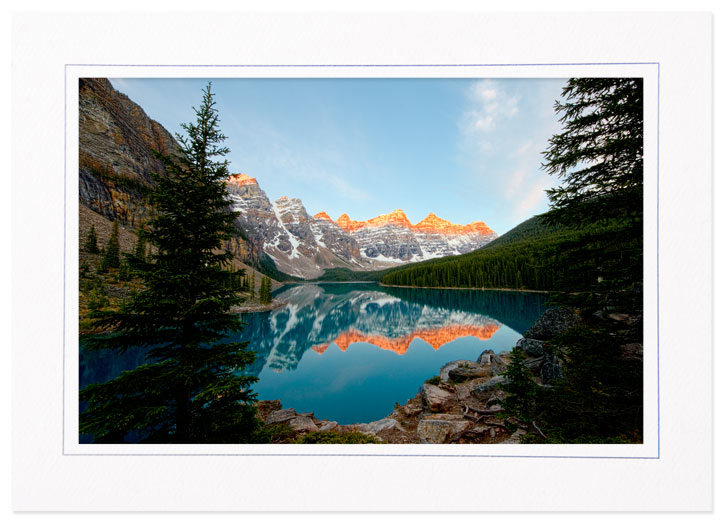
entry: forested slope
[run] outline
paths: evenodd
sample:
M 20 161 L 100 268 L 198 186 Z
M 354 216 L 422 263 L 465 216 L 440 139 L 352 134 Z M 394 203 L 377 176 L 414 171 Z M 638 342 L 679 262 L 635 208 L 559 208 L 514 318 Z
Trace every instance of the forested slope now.
M 616 222 L 603 226 L 580 228 L 546 226 L 542 221 L 543 216 L 536 216 L 524 222 L 481 249 L 469 254 L 438 259 L 391 271 L 382 276 L 381 283 L 391 285 L 437 287 L 505 288 L 540 290 L 557 290 L 572 287 L 572 275 L 578 275 L 576 280 L 583 283 L 605 277 L 607 266 L 628 256 L 628 239 L 621 235 L 624 226 Z

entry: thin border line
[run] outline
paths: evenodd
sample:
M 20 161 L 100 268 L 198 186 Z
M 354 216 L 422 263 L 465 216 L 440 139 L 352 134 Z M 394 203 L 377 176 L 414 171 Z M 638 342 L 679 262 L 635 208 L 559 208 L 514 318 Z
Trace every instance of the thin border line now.
M 511 63 L 491 64 L 263 64 L 223 64 L 219 65 L 203 64 L 100 64 L 66 63 L 64 69 L 64 162 L 64 227 L 63 330 L 63 365 L 62 456 L 187 456 L 312 457 L 424 457 L 554 459 L 660 459 L 661 444 L 660 413 L 660 307 L 659 250 L 660 204 L 659 200 L 660 180 L 660 74 L 661 62 L 652 62 L 611 62 L 531 63 L 515 64 Z M 320 67 L 335 68 L 428 67 L 515 67 L 548 66 L 587 66 L 589 65 L 657 65 L 657 133 L 656 162 L 656 243 L 657 247 L 656 262 L 656 291 L 657 371 L 657 456 L 573 456 L 466 454 L 323 454 L 318 453 L 310 454 L 284 453 L 280 454 L 266 453 L 160 453 L 125 454 L 121 453 L 65 453 L 65 405 L 66 323 L 67 231 L 67 81 L 68 67 L 127 67 L 214 68 L 316 68 Z
M 67 97 L 68 69 L 66 65 L 64 69 L 64 193 L 64 201 L 63 205 L 64 211 L 63 223 L 64 227 L 63 237 L 64 241 L 63 260 L 64 275 L 63 276 L 63 326 L 62 330 L 63 336 L 63 352 L 62 350 L 63 362 L 62 397 L 63 408 L 62 406 L 63 429 L 62 444 L 64 455 L 65 455 L 65 435 L 66 381 L 65 369 L 66 367 L 66 325 L 67 289 L 66 291 L 67 271 L 67 202 L 67 158 L 68 154 L 67 149 L 67 122 L 68 118 L 67 111 Z
M 660 65 L 658 62 L 657 67 L 657 162 L 656 166 L 657 174 L 656 199 L 657 207 L 656 209 L 657 215 L 656 219 L 657 223 L 657 253 L 656 257 L 657 277 L 657 375 L 657 430 L 658 434 L 657 447 L 657 457 L 659 460 L 660 454 L 661 441 L 660 418 L 660 352 L 660 281 L 659 277 L 660 263 L 660 238 L 659 234 L 660 222 L 660 200 L 659 196 L 660 188 L 660 170 L 660 106 Z
M 238 64 L 220 64 L 216 65 L 204 64 L 100 64 L 87 63 L 67 64 L 65 66 L 80 67 L 167 67 L 171 68 L 178 67 L 183 68 L 187 67 L 200 68 L 292 68 L 296 67 L 303 68 L 315 68 L 320 67 L 341 68 L 392 67 L 511 67 L 562 66 L 609 65 L 656 65 L 660 62 L 648 62 L 609 62 L 533 63 L 513 64 L 509 63 L 455 64 Z

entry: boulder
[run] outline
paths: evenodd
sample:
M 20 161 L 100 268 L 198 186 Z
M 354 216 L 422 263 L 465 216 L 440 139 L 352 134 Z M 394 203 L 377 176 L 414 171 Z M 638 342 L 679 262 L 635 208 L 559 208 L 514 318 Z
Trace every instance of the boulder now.
M 360 425 L 359 428 L 361 432 L 373 434 L 377 434 L 383 431 L 388 430 L 398 430 L 404 433 L 404 430 L 398 421 L 389 418 L 385 418 L 380 420 Z
M 324 423 L 319 430 L 322 431 L 329 431 L 335 429 L 338 425 L 339 424 L 335 421 L 332 421 Z
M 288 422 L 298 416 L 293 408 L 288 409 L 276 410 L 272 412 L 266 417 L 265 422 L 268 425 L 284 423 Z
M 544 342 L 539 340 L 528 338 L 522 338 L 517 341 L 515 346 L 520 349 L 527 354 L 534 357 L 541 357 L 544 353 Z
M 559 307 L 546 310 L 530 329 L 523 334 L 524 338 L 542 341 L 546 341 L 551 339 L 560 333 L 565 331 L 579 323 L 581 319 L 578 313 L 573 308 L 565 307 Z
M 297 416 L 289 422 L 290 427 L 294 430 L 298 432 L 309 432 L 318 430 L 317 426 L 312 419 L 306 416 Z
M 472 395 L 480 399 L 484 400 L 488 400 L 491 392 L 499 388 L 509 382 L 503 375 L 499 375 L 484 383 L 475 387 L 472 391 Z
M 417 433 L 419 441 L 424 444 L 438 444 L 450 442 L 457 440 L 468 427 L 470 422 L 463 420 L 435 419 L 425 419 L 418 422 Z
M 485 349 L 479 356 L 476 361 L 478 364 L 486 366 L 491 364 L 491 359 L 494 354 L 495 356 L 495 354 L 494 350 L 490 349 Z
M 461 382 L 480 377 L 484 377 L 490 375 L 489 370 L 479 365 L 472 366 L 466 364 L 450 369 L 448 372 L 449 379 L 453 381 L 457 381 Z
M 526 430 L 522 429 L 523 428 L 518 428 L 509 438 L 502 442 L 504 444 L 519 444 L 521 441 L 522 437 L 526 434 Z
M 449 382 L 450 378 L 449 375 L 450 371 L 456 368 L 467 366 L 479 366 L 476 362 L 467 360 L 455 360 L 447 363 L 441 367 L 440 372 L 440 378 L 441 382 Z
M 422 399 L 424 406 L 426 406 L 433 412 L 441 411 L 446 403 L 452 397 L 451 393 L 434 385 L 424 384 L 422 388 Z
M 622 357 L 627 360 L 632 360 L 641 361 L 643 358 L 643 345 L 639 343 L 629 343 L 621 346 L 620 348 Z
M 492 376 L 497 376 L 504 373 L 508 365 L 508 360 L 504 359 L 500 354 L 495 354 L 491 356 L 491 368 L 490 372 Z

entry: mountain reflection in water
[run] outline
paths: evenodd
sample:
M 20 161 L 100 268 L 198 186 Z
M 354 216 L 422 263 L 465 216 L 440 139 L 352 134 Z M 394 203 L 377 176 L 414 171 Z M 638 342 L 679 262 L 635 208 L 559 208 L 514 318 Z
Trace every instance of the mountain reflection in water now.
M 522 332 L 529 328 L 544 310 L 545 294 L 494 291 L 413 289 L 382 287 L 376 284 L 297 284 L 279 291 L 275 296 L 287 303 L 284 307 L 268 312 L 244 315 L 246 326 L 239 335 L 258 356 L 250 371 L 261 379 L 254 387 L 261 399 L 281 399 L 284 407 L 293 407 L 302 412 L 313 411 L 318 418 L 327 418 L 343 423 L 369 421 L 383 417 L 392 411 L 395 402 L 403 403 L 415 395 L 422 382 L 437 374 L 442 364 L 455 359 L 476 359 L 484 349 L 490 348 L 497 352 L 511 349 Z
M 403 403 L 415 395 L 425 380 L 438 374 L 442 364 L 457 359 L 476 359 L 485 348 L 498 352 L 510 350 L 522 333 L 532 325 L 545 309 L 546 294 L 472 290 L 413 289 L 385 287 L 370 283 L 341 283 L 293 285 L 279 290 L 274 295 L 288 304 L 274 311 L 241 315 L 245 325 L 240 333 L 231 335 L 229 339 L 247 341 L 258 356 L 247 372 L 259 377 L 259 382 L 253 385 L 259 399 L 280 399 L 285 408 L 294 408 L 299 412 L 314 412 L 317 418 L 334 420 L 341 424 L 372 421 L 384 417 L 392 411 L 396 402 Z M 144 349 L 133 349 L 120 356 L 112 352 L 86 352 L 81 343 L 80 362 L 80 386 L 110 380 L 121 372 L 143 363 Z

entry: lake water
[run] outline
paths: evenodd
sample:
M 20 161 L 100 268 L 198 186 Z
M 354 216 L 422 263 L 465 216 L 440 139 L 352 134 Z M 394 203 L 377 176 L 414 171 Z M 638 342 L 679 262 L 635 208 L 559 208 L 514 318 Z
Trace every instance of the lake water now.
M 442 365 L 457 358 L 475 360 L 485 348 L 498 352 L 509 350 L 545 309 L 546 294 L 494 291 L 410 289 L 385 287 L 366 283 L 312 284 L 289 286 L 278 291 L 275 296 L 287 303 L 284 307 L 268 312 L 241 315 L 247 326 L 233 338 L 249 342 L 249 348 L 257 353 L 257 359 L 249 371 L 260 379 L 253 387 L 260 399 L 281 399 L 284 408 L 294 408 L 299 412 L 314 412 L 316 418 L 334 420 L 341 424 L 372 421 L 384 417 L 392 411 L 396 402 L 403 404 L 415 395 L 425 380 L 438 374 Z M 123 370 L 134 368 L 143 362 L 143 351 L 129 352 L 120 357 L 108 352 L 89 354 L 81 351 L 80 386 L 111 379 Z

